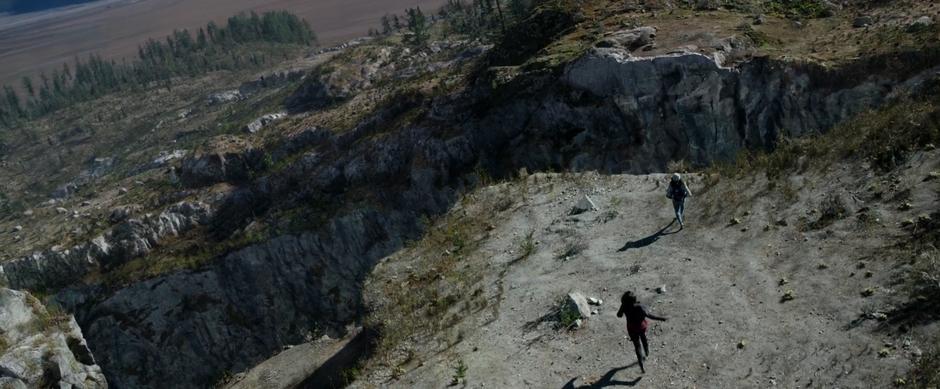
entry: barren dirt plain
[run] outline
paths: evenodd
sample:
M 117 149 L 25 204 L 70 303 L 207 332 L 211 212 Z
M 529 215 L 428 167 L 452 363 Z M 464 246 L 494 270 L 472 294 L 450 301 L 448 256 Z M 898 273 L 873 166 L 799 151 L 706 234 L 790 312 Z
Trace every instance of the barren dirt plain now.
M 136 55 L 137 45 L 151 37 L 160 38 L 177 29 L 196 29 L 210 21 L 223 22 L 231 15 L 244 11 L 288 10 L 306 19 L 318 35 L 321 44 L 330 45 L 359 36 L 365 35 L 370 27 L 378 27 L 381 16 L 387 13 L 401 13 L 408 7 L 419 6 L 426 10 L 435 10 L 445 1 L 441 0 L 100 0 L 91 3 L 17 15 L 0 14 L 0 84 L 18 83 L 20 78 L 60 66 L 63 62 L 94 53 L 113 58 Z

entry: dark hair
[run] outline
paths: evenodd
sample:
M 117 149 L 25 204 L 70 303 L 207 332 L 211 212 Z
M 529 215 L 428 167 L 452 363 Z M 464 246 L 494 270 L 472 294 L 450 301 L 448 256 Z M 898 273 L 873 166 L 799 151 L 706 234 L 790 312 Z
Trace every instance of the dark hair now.
M 637 303 L 637 299 L 635 295 L 634 295 L 632 291 L 628 291 L 623 294 L 621 301 L 622 305 L 631 306 Z

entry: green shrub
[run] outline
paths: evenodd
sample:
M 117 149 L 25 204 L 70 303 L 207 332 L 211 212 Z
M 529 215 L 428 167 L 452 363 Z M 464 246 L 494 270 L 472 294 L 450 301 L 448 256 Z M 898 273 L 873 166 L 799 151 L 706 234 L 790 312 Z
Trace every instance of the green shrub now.
M 757 46 L 760 47 L 769 44 L 772 40 L 769 36 L 762 32 L 757 30 L 749 23 L 743 23 L 736 29 L 740 32 Z
M 465 380 L 468 369 L 466 365 L 462 360 L 458 360 L 454 368 L 454 373 L 452 377 L 451 385 L 457 385 Z
M 566 329 L 572 327 L 579 318 L 580 320 L 580 314 L 575 307 L 571 306 L 567 301 L 567 298 L 563 298 L 558 304 L 557 312 L 558 328 L 561 329 Z
M 351 384 L 356 381 L 356 380 L 361 374 L 359 367 L 351 367 L 344 369 L 341 373 L 341 375 L 344 385 L 347 386 Z
M 807 19 L 827 17 L 832 16 L 833 13 L 831 7 L 821 0 L 770 0 L 765 5 L 770 12 L 776 13 L 792 19 Z
M 563 249 L 558 256 L 558 258 L 566 260 L 576 256 L 583 252 L 588 248 L 588 244 L 582 237 L 576 237 L 566 242 Z
M 520 246 L 520 258 L 527 258 L 533 254 L 534 254 L 537 248 L 533 236 L 535 231 L 529 231 L 522 240 Z

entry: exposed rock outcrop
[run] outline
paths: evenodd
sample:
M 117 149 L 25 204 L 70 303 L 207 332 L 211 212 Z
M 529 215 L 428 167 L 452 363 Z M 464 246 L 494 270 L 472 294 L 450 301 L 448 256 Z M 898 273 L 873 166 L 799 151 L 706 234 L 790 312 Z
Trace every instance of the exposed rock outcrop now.
M 117 225 L 107 232 L 87 242 L 62 251 L 48 250 L 11 261 L 0 266 L 0 280 L 11 287 L 17 289 L 43 290 L 61 288 L 76 282 L 91 271 L 103 267 L 113 267 L 130 260 L 147 254 L 163 239 L 169 236 L 175 236 L 196 226 L 208 223 L 211 210 L 207 204 L 183 202 L 171 206 L 157 215 L 145 215 L 139 219 L 129 219 Z
M 54 387 L 84 389 L 107 388 L 108 384 L 90 351 L 74 318 L 51 313 L 34 297 L 24 292 L 4 288 L 0 288 L 0 337 L 2 344 L 0 351 L 0 385 L 4 388 L 37 388 Z
M 612 33 L 604 37 L 597 45 L 600 47 L 615 47 L 630 50 L 635 50 L 645 46 L 653 44 L 656 36 L 656 28 L 647 26 L 629 30 L 625 30 Z
M 211 105 L 215 105 L 242 100 L 244 98 L 240 91 L 236 90 L 228 90 L 226 91 L 222 91 L 210 94 L 207 98 L 207 104 Z
M 274 113 L 266 114 L 258 118 L 250 123 L 246 125 L 245 130 L 249 133 L 255 133 L 274 122 L 286 118 L 287 114 L 283 112 L 278 112 Z
M 252 148 L 242 150 L 210 152 L 185 158 L 182 162 L 179 172 L 179 180 L 186 187 L 202 187 L 221 182 L 227 182 L 240 183 L 249 180 L 254 172 L 261 170 L 264 162 L 264 153 L 260 150 Z
M 374 260 L 400 246 L 402 231 L 414 229 L 399 215 L 385 216 L 373 211 L 362 211 L 335 219 L 323 233 L 281 237 L 231 253 L 204 270 L 183 272 L 160 277 L 129 286 L 98 302 L 87 301 L 104 291 L 76 290 L 59 293 L 59 301 L 74 310 L 110 379 L 119 387 L 153 387 L 158 382 L 167 387 L 205 387 L 214 383 L 222 371 L 243 371 L 288 344 L 299 344 L 320 329 L 336 337 L 342 334 L 343 326 L 362 313 L 359 284 Z

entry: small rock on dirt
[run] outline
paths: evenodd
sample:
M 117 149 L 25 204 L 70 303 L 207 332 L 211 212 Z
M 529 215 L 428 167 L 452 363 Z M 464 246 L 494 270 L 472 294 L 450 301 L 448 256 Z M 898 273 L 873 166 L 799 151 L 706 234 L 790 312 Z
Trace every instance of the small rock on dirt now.
M 569 310 L 572 312 L 577 312 L 580 318 L 585 318 L 590 316 L 591 310 L 588 303 L 586 298 L 584 297 L 583 293 L 576 291 L 571 291 L 567 296 L 564 308 Z
M 62 214 L 68 213 L 68 210 L 65 208 L 61 207 L 57 207 L 55 210 L 57 213 Z
M 862 28 L 870 26 L 873 23 L 873 19 L 869 16 L 859 16 L 854 19 L 853 23 L 853 27 L 856 28 Z
M 13 231 L 15 232 L 19 232 L 23 230 L 23 227 L 21 225 L 17 225 L 13 227 Z
M 661 294 L 667 293 L 666 292 L 666 285 L 661 285 L 655 289 L 656 293 Z
M 871 319 L 882 321 L 883 321 L 887 320 L 888 316 L 884 313 L 880 312 L 873 312 L 871 313 L 866 313 L 865 316 L 866 318 Z
M 928 28 L 933 25 L 933 21 L 931 17 L 927 16 L 922 16 L 913 21 L 908 27 L 908 32 L 916 32 L 921 31 Z
M 600 305 L 602 304 L 602 300 L 592 297 L 587 298 L 587 300 L 590 305 Z
M 597 211 L 598 209 L 592 199 L 587 195 L 583 195 L 581 199 L 578 202 L 572 209 L 570 213 L 571 215 L 575 215 L 589 211 Z

